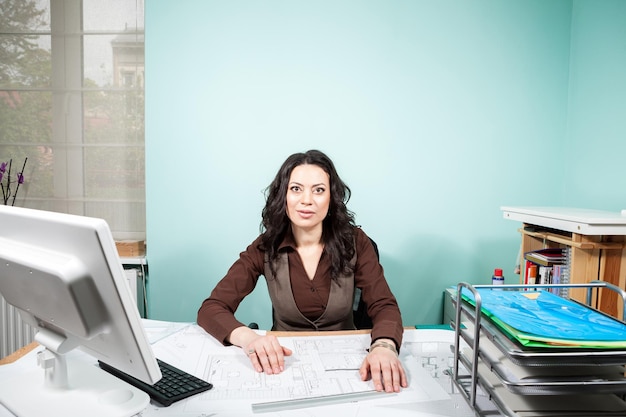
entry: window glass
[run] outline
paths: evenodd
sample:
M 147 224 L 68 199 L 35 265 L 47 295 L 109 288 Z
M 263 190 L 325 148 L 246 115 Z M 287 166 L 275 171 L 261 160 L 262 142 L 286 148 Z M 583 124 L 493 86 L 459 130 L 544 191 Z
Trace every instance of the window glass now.
M 11 165 L 11 176 L 4 175 L 0 182 L 16 195 L 15 201 L 8 199 L 8 204 L 105 218 L 116 239 L 145 239 L 144 84 L 144 0 L 1 0 L 0 11 L 0 163 Z M 24 180 L 15 194 L 18 174 L 23 170 Z
M 83 27 L 86 32 L 97 31 L 124 31 L 137 28 L 144 28 L 144 0 L 83 0 Z
M 20 87 L 50 88 L 51 63 L 51 36 L 49 35 L 2 33 L 0 28 L 0 88 L 5 89 Z
M 50 6 L 48 0 L 2 0 L 0 11 L 0 31 L 7 33 L 19 33 L 50 32 Z

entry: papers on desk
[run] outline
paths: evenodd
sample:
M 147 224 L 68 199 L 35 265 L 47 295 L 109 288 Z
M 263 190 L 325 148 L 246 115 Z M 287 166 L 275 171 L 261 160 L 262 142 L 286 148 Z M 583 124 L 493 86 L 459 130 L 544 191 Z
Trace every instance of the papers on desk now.
M 142 319 L 142 324 L 146 333 L 149 342 L 152 346 L 159 341 L 187 327 L 192 325 L 192 323 L 180 322 L 171 322 L 154 320 L 146 319 Z
M 399 416 L 430 417 L 450 416 L 473 417 L 473 413 L 460 395 L 450 393 L 452 386 L 449 377 L 444 373 L 452 364 L 450 345 L 453 341 L 454 332 L 443 330 L 412 330 L 406 332 L 401 357 L 410 378 L 410 387 L 397 394 L 375 393 L 371 381 L 362 382 L 357 372 L 370 340 L 369 335 L 299 337 L 280 338 L 282 344 L 294 351 L 293 355 L 286 358 L 286 371 L 277 375 L 266 375 L 253 370 L 247 357 L 236 347 L 224 347 L 196 325 L 186 327 L 154 344 L 153 348 L 156 356 L 212 383 L 215 387 L 207 392 L 164 408 L 152 404 L 141 416 L 148 417 L 157 414 L 161 417 L 176 416 L 276 416 L 311 417 L 341 414 L 352 417 L 380 416 L 382 406 Z

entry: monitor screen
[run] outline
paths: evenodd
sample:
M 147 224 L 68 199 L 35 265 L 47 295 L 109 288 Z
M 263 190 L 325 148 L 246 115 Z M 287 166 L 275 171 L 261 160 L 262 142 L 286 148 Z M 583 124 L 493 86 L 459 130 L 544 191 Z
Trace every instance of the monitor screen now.
M 136 303 L 133 299 L 108 224 L 102 219 L 0 205 L 0 294 L 18 310 L 22 319 L 37 330 L 35 340 L 46 349 L 38 354 L 38 364 L 32 375 L 24 375 L 23 380 L 0 382 L 0 402 L 17 415 L 40 415 L 44 409 L 47 415 L 98 415 L 99 410 L 104 415 L 133 415 L 143 410 L 149 401 L 147 394 L 134 388 L 97 367 L 96 361 L 72 360 L 73 356 L 86 357 L 71 354 L 75 348 L 145 382 L 152 385 L 162 377 L 142 325 Z M 80 411 L 81 402 L 86 409 Z

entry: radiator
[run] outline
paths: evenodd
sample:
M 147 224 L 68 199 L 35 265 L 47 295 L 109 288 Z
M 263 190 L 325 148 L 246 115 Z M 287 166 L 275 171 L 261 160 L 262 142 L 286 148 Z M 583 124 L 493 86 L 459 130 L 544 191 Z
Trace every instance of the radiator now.
M 12 305 L 8 304 L 4 298 L 0 294 L 0 358 L 7 356 L 18 349 L 32 342 L 34 339 L 35 330 L 29 325 L 23 322 L 17 310 Z

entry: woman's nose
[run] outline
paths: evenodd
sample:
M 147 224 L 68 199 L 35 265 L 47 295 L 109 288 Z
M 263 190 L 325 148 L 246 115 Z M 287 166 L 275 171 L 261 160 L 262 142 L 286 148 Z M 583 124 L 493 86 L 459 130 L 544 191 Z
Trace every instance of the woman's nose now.
M 300 200 L 302 204 L 310 204 L 311 200 L 311 192 L 306 190 L 301 194 L 301 200 Z

